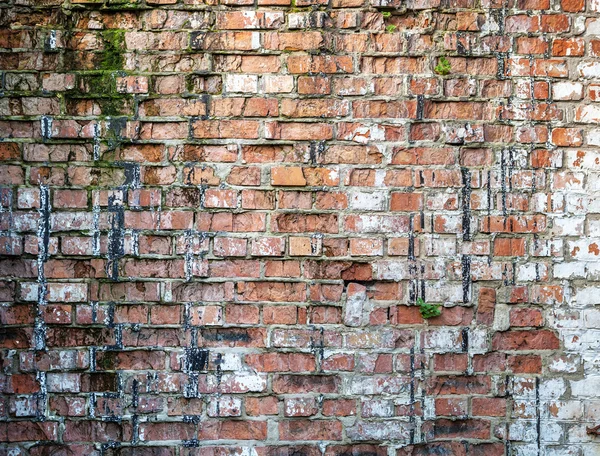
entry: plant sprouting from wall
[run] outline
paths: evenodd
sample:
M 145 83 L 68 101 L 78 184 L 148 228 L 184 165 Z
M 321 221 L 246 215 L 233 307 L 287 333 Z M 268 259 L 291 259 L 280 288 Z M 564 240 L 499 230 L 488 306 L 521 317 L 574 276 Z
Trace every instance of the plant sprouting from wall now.
M 426 303 L 422 298 L 417 298 L 417 304 L 422 317 L 426 319 L 432 318 L 441 315 L 441 305 L 431 304 Z
M 451 71 L 451 67 L 450 63 L 446 57 L 445 56 L 441 56 L 438 61 L 438 63 L 434 69 L 435 72 L 440 75 L 446 75 L 450 73 Z

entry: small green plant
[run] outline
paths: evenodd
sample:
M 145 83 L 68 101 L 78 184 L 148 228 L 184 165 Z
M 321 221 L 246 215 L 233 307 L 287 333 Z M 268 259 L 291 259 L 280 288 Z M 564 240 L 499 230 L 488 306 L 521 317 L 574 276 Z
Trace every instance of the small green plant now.
M 382 13 L 383 18 L 390 18 L 391 16 L 391 12 L 387 11 L 386 11 Z
M 417 301 L 421 315 L 425 319 L 433 318 L 441 315 L 441 305 L 431 304 L 427 304 L 422 298 L 418 298 Z
M 397 28 L 397 26 L 396 25 L 390 24 L 385 27 L 386 32 L 389 33 L 393 33 Z
M 451 71 L 451 67 L 450 63 L 445 56 L 441 56 L 438 61 L 438 63 L 434 70 L 437 74 L 444 75 L 448 75 Z

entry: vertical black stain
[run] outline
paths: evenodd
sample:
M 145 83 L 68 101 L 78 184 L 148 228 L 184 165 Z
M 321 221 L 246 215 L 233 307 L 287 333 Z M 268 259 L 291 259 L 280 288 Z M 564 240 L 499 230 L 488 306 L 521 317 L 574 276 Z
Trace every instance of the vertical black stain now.
M 101 454 L 102 456 L 106 455 L 110 455 L 114 454 L 114 452 L 109 450 L 117 449 L 120 448 L 121 444 L 122 443 L 114 441 L 110 441 L 102 444 L 100 448 Z
M 489 217 L 491 214 L 492 202 L 492 198 L 491 177 L 491 170 L 488 170 L 487 175 L 487 213 Z
M 42 116 L 41 121 L 41 130 L 42 138 L 44 142 L 50 140 L 52 135 L 52 124 L 53 122 L 51 117 L 46 116 Z
M 139 440 L 139 418 L 137 414 L 133 414 L 132 417 L 132 444 L 137 444 Z
M 471 220 L 471 211 L 470 207 L 471 203 L 471 195 L 472 191 L 471 184 L 471 175 L 470 171 L 466 168 L 461 168 L 463 188 L 462 191 L 462 217 L 463 239 L 465 241 L 469 241 L 471 238 L 470 231 L 471 233 L 471 228 L 470 224 Z
M 310 164 L 316 164 L 319 162 L 319 158 L 321 157 L 325 150 L 325 141 L 311 141 L 309 147 L 309 160 Z
M 503 284 L 506 286 L 510 284 L 510 281 L 508 275 L 508 268 L 506 264 L 503 267 L 502 273 L 503 279 Z
M 201 99 L 204 104 L 205 108 L 205 112 L 201 117 L 202 120 L 206 120 L 209 119 L 210 115 L 210 108 L 212 97 L 208 94 L 201 94 Z M 190 128 L 193 124 L 193 122 L 190 122 Z
M 96 362 L 97 358 L 96 347 L 92 346 L 89 350 L 89 355 L 90 359 L 89 364 L 90 362 L 90 371 L 95 373 L 96 369 Z
M 420 278 L 421 286 L 421 296 L 420 296 L 423 301 L 426 301 L 425 288 L 426 290 L 425 283 L 425 278 L 424 280 L 425 272 L 425 266 L 423 265 L 421 265 L 421 271 L 420 269 L 421 275 L 421 280 Z
M 416 260 L 415 259 L 415 247 L 414 224 L 414 215 L 410 213 L 409 220 L 409 228 L 408 251 L 408 259 L 412 261 Z
M 318 330 L 318 335 L 317 340 L 311 335 L 310 343 L 311 349 L 315 355 L 316 360 L 319 372 L 322 370 L 322 364 L 324 357 L 324 330 L 321 326 Z M 313 330 L 313 334 L 315 333 Z
M 541 446 L 541 422 L 540 401 L 540 394 L 539 389 L 540 385 L 540 381 L 539 377 L 536 377 L 535 390 L 536 415 L 536 439 L 538 454 L 540 454 Z
M 460 55 L 465 55 L 467 54 L 467 50 L 464 46 L 462 40 L 465 36 L 465 34 L 461 32 L 457 32 L 456 35 L 456 43 L 457 53 Z
M 221 353 L 217 353 L 215 358 L 216 374 L 217 380 L 217 384 L 220 385 L 222 380 L 223 373 L 222 368 L 223 360 L 222 355 Z
M 469 255 L 462 255 L 462 279 L 463 299 L 463 303 L 468 303 L 470 299 L 471 279 L 471 260 Z
M 106 273 L 111 280 L 116 281 L 119 279 L 118 262 L 120 258 L 124 256 L 124 236 L 125 232 L 124 223 L 124 209 L 121 203 L 117 203 L 115 197 L 111 195 L 108 202 L 108 210 L 111 215 L 110 219 L 111 225 L 108 235 L 108 245 Z
M 106 137 L 107 141 L 107 145 L 109 149 L 114 149 L 120 145 L 123 139 L 122 136 L 122 131 L 126 128 L 127 122 L 127 118 L 123 117 L 116 118 L 112 118 L 108 119 L 107 126 L 107 133 Z
M 504 55 L 500 53 L 496 53 L 497 67 L 497 71 L 496 76 L 498 80 L 503 80 L 506 78 L 505 71 L 506 73 L 505 66 L 505 60 Z
M 417 105 L 416 120 L 421 120 L 423 119 L 424 111 L 424 96 L 422 95 L 418 95 L 417 98 Z
M 189 372 L 197 372 L 202 371 L 207 369 L 208 363 L 209 351 L 205 349 L 197 348 L 185 348 L 185 370 Z
M 409 422 L 414 425 L 410 427 L 410 444 L 414 444 L 415 436 L 415 431 L 414 427 L 415 419 L 415 358 L 414 347 L 411 347 L 410 352 L 410 409 Z
M 127 186 L 135 188 L 140 187 L 141 183 L 140 165 L 136 163 L 126 163 L 122 162 L 118 164 L 124 168 L 124 175 L 125 179 L 124 186 Z M 128 192 L 123 192 L 125 196 Z
M 36 372 L 36 379 L 38 382 L 40 388 L 38 392 L 33 395 L 36 399 L 36 418 L 43 422 L 46 418 L 47 390 L 46 376 L 46 372 Z
M 509 158 L 508 173 L 508 181 L 509 191 L 511 191 L 512 193 L 513 187 L 513 175 L 515 164 L 514 151 L 515 153 L 513 146 L 508 149 Z
M 467 353 L 469 349 L 469 327 L 464 327 L 461 332 L 462 338 L 462 342 L 461 349 L 462 347 L 462 352 Z
M 108 328 L 114 328 L 115 326 L 115 303 L 110 301 L 107 305 L 106 313 L 105 322 L 104 322 Z
M 49 252 L 50 228 L 50 215 L 51 211 L 50 204 L 49 189 L 47 185 L 40 185 L 40 207 L 39 211 L 40 215 L 39 236 L 39 257 L 43 262 L 47 261 Z
M 412 304 L 416 303 L 417 297 L 417 286 L 418 282 L 417 279 L 412 279 L 409 284 L 409 300 Z M 416 267 L 412 266 L 409 266 L 409 270 L 413 275 L 416 271 Z
M 506 184 L 506 166 L 505 149 L 502 149 L 501 154 L 501 165 L 500 174 L 502 197 L 502 208 L 503 216 L 507 217 L 506 195 L 507 191 Z
M 43 307 L 47 302 L 47 282 L 44 269 L 49 256 L 50 230 L 50 217 L 51 213 L 50 198 L 50 193 L 47 185 L 40 185 L 40 207 L 38 211 L 40 216 L 38 224 L 38 249 L 37 270 L 38 276 L 37 280 L 38 284 L 38 303 L 34 326 L 34 341 L 36 350 L 44 350 L 46 347 L 46 327 L 43 316 Z

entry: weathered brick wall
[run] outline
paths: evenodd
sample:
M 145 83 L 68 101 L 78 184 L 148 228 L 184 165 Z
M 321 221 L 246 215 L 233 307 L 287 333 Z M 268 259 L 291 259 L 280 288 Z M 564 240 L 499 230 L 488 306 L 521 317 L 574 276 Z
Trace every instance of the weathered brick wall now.
M 598 455 L 600 446 L 585 429 L 600 423 L 600 310 L 600 274 L 599 129 L 600 111 L 600 2 L 596 0 L 298 0 L 76 0 L 11 0 L 0 4 L 1 118 L 0 122 L 0 279 L 0 455 L 222 456 L 227 455 Z M 416 299 L 443 305 L 441 316 L 424 320 Z

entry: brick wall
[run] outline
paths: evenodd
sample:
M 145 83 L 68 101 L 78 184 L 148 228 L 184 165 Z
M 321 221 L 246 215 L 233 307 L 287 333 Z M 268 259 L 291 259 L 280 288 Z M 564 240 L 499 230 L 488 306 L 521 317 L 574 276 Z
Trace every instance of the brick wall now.
M 596 0 L 240 0 L 11 0 L 0 3 L 0 115 L 0 302 L 0 455 L 218 456 L 233 455 L 366 455 L 583 456 L 600 454 L 600 445 L 585 429 L 600 423 L 600 310 L 600 205 L 599 201 L 600 139 L 600 2 Z M 424 303 L 442 315 L 424 319 Z

